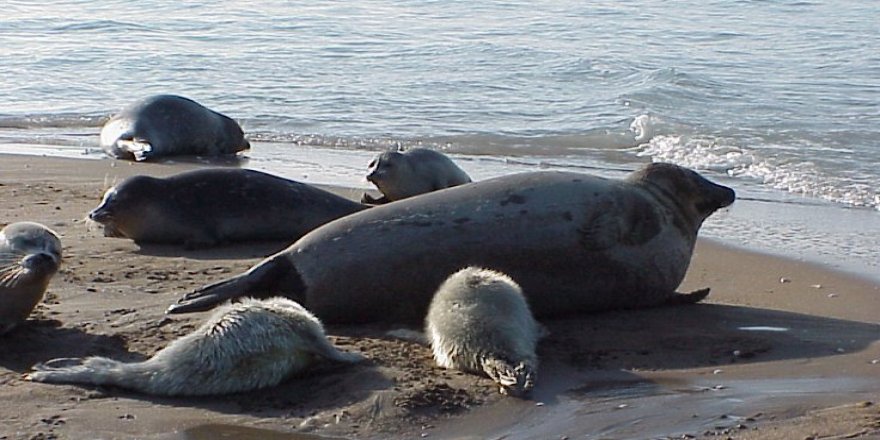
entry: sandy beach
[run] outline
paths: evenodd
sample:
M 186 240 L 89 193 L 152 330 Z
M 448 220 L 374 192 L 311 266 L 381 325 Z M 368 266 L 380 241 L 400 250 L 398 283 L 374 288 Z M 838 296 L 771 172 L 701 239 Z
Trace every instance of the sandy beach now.
M 539 344 L 541 364 L 536 389 L 529 400 L 500 397 L 489 379 L 435 368 L 427 347 L 386 337 L 389 326 L 327 327 L 332 341 L 342 349 L 364 353 L 370 362 L 352 367 L 325 366 L 269 390 L 209 398 L 157 398 L 117 389 L 31 383 L 21 379 L 33 364 L 54 358 L 96 355 L 131 361 L 144 359 L 199 325 L 209 313 L 166 316 L 163 310 L 187 291 L 245 270 L 263 257 L 284 248 L 286 243 L 266 243 L 190 251 L 164 246 L 139 247 L 130 241 L 103 237 L 100 231 L 88 229 L 83 219 L 112 183 L 135 174 L 165 176 L 204 164 L 154 164 L 0 155 L 0 226 L 25 220 L 41 222 L 60 233 L 64 246 L 64 262 L 43 300 L 25 325 L 0 339 L 0 439 L 204 439 L 221 437 L 267 439 L 348 438 L 561 438 L 620 439 L 665 438 L 796 439 L 877 438 L 880 428 L 880 282 L 806 263 L 737 249 L 706 240 L 700 240 L 681 292 L 709 286 L 713 291 L 702 304 L 633 311 L 619 311 L 544 322 L 551 334 Z M 357 199 L 359 189 L 331 188 L 341 194 Z

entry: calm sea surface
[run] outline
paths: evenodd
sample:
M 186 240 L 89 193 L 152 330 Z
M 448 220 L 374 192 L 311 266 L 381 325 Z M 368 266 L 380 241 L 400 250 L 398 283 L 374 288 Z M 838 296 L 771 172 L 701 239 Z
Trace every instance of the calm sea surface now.
M 185 95 L 240 121 L 253 145 L 247 165 L 307 181 L 362 186 L 366 161 L 379 150 L 417 145 L 443 149 L 477 178 L 540 168 L 568 169 L 617 177 L 651 160 L 681 163 L 736 188 L 742 200 L 707 223 L 704 234 L 732 243 L 833 264 L 880 277 L 880 37 L 877 5 L 866 1 L 712 0 L 658 1 L 484 1 L 431 0 L 190 2 L 161 0 L 121 1 L 13 1 L 5 1 L 0 19 L 0 151 L 101 159 L 97 132 L 108 117 L 134 100 L 159 92 Z

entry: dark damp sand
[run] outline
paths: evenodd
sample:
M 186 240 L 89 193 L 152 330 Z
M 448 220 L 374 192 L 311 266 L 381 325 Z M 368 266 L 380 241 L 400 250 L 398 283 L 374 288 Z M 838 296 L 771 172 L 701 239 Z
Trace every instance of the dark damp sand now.
M 541 368 L 531 401 L 500 397 L 488 379 L 433 368 L 428 348 L 383 337 L 386 327 L 329 327 L 333 341 L 344 349 L 361 351 L 372 360 L 365 366 L 327 367 L 269 390 L 212 398 L 154 398 L 116 389 L 29 383 L 21 379 L 32 364 L 52 358 L 102 355 L 125 360 L 141 360 L 197 326 L 207 315 L 164 316 L 164 309 L 186 291 L 244 270 L 263 256 L 285 247 L 283 243 L 258 244 L 182 253 L 160 246 L 140 248 L 129 241 L 102 237 L 99 231 L 89 231 L 82 220 L 112 182 L 134 174 L 169 175 L 204 164 L 155 165 L 101 160 L 72 160 L 4 155 L 0 157 L 0 224 L 26 220 L 42 222 L 62 233 L 66 258 L 45 299 L 23 327 L 0 340 L 0 439 L 109 438 L 206 439 L 227 435 L 239 438 L 307 438 L 292 433 L 355 438 L 700 438 L 769 439 L 868 438 L 880 435 L 880 409 L 872 404 L 880 395 L 880 283 L 804 263 L 734 249 L 701 240 L 682 291 L 708 286 L 713 289 L 706 303 L 694 306 L 605 313 L 545 323 L 552 334 L 540 343 Z M 358 190 L 334 188 L 349 197 L 359 197 Z

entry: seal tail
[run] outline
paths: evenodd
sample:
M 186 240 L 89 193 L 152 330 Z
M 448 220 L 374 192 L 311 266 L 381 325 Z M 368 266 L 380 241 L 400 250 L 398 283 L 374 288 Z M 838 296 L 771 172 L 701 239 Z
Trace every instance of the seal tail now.
M 708 296 L 710 292 L 710 288 L 705 288 L 682 294 L 680 293 L 676 293 L 666 301 L 664 305 L 671 305 L 694 304 L 700 302 Z
M 510 395 L 516 397 L 521 397 L 529 393 L 534 388 L 535 372 L 535 367 L 529 363 L 525 362 L 521 362 L 514 366 L 508 362 L 497 358 L 487 358 L 482 361 L 482 370 L 499 385 L 501 394 Z
M 259 263 L 244 273 L 222 281 L 202 287 L 183 296 L 176 304 L 172 304 L 165 312 L 171 314 L 181 314 L 208 310 L 227 300 L 248 295 L 263 297 L 269 297 L 281 294 L 302 303 L 301 297 L 305 291 L 305 284 L 293 264 L 282 254 L 277 254 Z
M 333 350 L 325 350 L 322 354 L 326 359 L 342 363 L 357 363 L 367 360 L 364 356 L 358 353 L 352 352 L 348 352 L 339 350 L 332 346 L 329 347 Z

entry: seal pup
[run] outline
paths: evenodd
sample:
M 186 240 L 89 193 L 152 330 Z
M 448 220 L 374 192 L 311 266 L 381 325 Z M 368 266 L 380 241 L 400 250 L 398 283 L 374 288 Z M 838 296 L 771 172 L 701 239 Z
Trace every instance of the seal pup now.
M 369 163 L 369 172 L 366 178 L 375 185 L 384 196 L 377 199 L 364 192 L 361 203 L 382 204 L 421 194 L 471 182 L 471 178 L 447 156 L 440 152 L 424 148 L 413 148 L 402 152 L 392 151 L 381 153 Z
M 62 258 L 62 247 L 60 239 L 56 233 L 43 225 L 32 222 L 19 222 L 8 225 L 0 231 L 0 335 L 5 334 L 25 320 L 42 298 L 53 275 L 58 271 Z
M 185 172 L 165 178 L 159 178 L 142 175 L 130 177 L 106 191 L 101 204 L 89 213 L 89 219 L 103 226 L 105 236 L 127 238 L 139 243 L 183 244 L 189 248 L 206 247 L 243 241 L 280 240 L 294 241 L 309 231 L 329 221 L 368 207 L 310 185 L 252 170 L 221 168 L 213 168 Z
M 101 131 L 100 142 L 105 152 L 112 157 L 119 159 L 141 161 L 165 156 L 182 155 L 196 155 L 209 156 L 230 155 L 250 148 L 250 144 L 244 137 L 243 131 L 237 122 L 190 99 L 174 95 L 154 95 L 136 102 L 126 108 L 106 122 Z
M 476 267 L 468 267 L 453 274 L 439 287 L 430 304 L 426 320 L 425 332 L 430 341 L 434 359 L 438 365 L 445 368 L 485 374 L 499 384 L 501 394 L 523 396 L 533 388 L 538 361 L 535 350 L 541 332 L 539 324 L 534 320 L 520 288 L 511 278 L 498 272 Z
M 176 313 L 206 309 L 231 297 L 269 292 L 297 299 L 325 322 L 344 323 L 375 321 L 422 324 L 434 292 L 448 275 L 466 266 L 484 267 L 509 275 L 521 286 L 536 319 L 613 309 L 646 307 L 699 301 L 708 294 L 708 289 L 681 296 L 675 293 L 688 267 L 700 225 L 711 213 L 734 202 L 734 190 L 711 182 L 694 171 L 671 164 L 652 163 L 620 180 L 569 172 L 547 171 L 508 175 L 442 190 L 361 211 L 331 222 L 308 233 L 285 250 L 267 258 L 242 274 L 186 294 L 169 312 Z
M 307 368 L 319 359 L 348 363 L 355 363 L 365 359 L 359 354 L 338 351 L 327 339 L 320 321 L 297 303 L 288 299 L 275 297 L 265 300 L 248 299 L 219 308 L 208 321 L 192 333 L 174 341 L 144 362 L 125 363 L 102 357 L 54 359 L 35 366 L 25 379 L 39 382 L 111 385 L 153 395 L 178 396 L 214 395 L 248 391 L 273 386 Z

